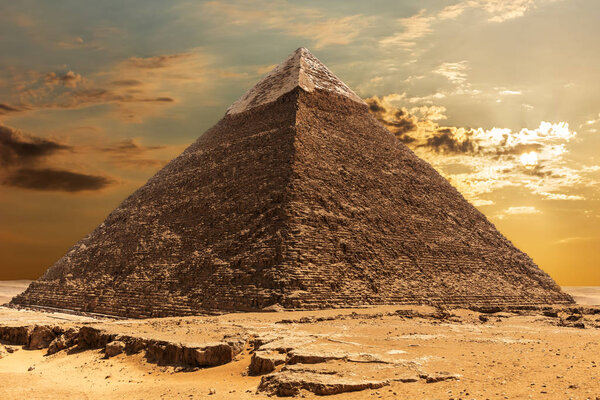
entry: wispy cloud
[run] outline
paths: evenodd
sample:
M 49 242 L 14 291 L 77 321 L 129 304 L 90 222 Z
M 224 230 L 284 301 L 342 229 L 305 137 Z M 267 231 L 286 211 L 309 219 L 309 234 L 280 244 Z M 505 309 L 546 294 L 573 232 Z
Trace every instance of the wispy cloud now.
M 432 24 L 435 19 L 435 17 L 427 15 L 427 11 L 423 9 L 418 13 L 410 17 L 398 19 L 397 23 L 401 28 L 398 32 L 391 36 L 383 38 L 379 43 L 384 46 L 397 46 L 403 48 L 412 48 L 416 46 L 416 40 L 425 36 L 432 32 Z
M 554 242 L 554 244 L 563 245 L 567 244 L 582 243 L 597 241 L 600 241 L 600 237 L 596 236 L 576 236 L 572 237 L 569 237 L 558 240 Z
M 333 45 L 346 45 L 352 43 L 362 32 L 366 28 L 373 23 L 373 17 L 358 14 L 338 17 L 333 17 L 316 8 L 304 7 L 294 3 L 282 0 L 265 2 L 261 1 L 252 2 L 236 1 L 212 1 L 202 4 L 201 9 L 202 18 L 218 21 L 220 26 L 230 32 L 234 28 L 239 27 L 242 34 L 247 27 L 258 28 L 262 30 L 272 30 L 279 31 L 291 36 L 307 38 L 313 41 L 313 47 L 317 49 Z
M 211 59 L 199 50 L 183 53 L 169 54 L 146 57 L 133 57 L 120 61 L 108 71 L 103 71 L 87 77 L 71 70 L 63 71 L 38 72 L 34 71 L 8 71 L 11 84 L 7 91 L 15 100 L 14 104 L 4 103 L 0 104 L 0 114 L 34 111 L 42 109 L 76 109 L 101 104 L 113 105 L 114 114 L 117 118 L 130 122 L 141 122 L 145 117 L 158 115 L 165 105 L 170 105 L 176 102 L 176 96 L 189 88 L 191 84 L 198 85 L 204 83 Z M 218 76 L 218 71 L 211 72 Z
M 140 143 L 139 139 L 126 139 L 121 141 L 97 147 L 97 151 L 103 153 L 109 157 L 116 166 L 127 168 L 157 168 L 163 166 L 167 161 L 149 157 L 150 153 L 157 150 L 162 150 L 166 148 L 166 146 L 146 146 Z
M 400 48 L 411 49 L 416 47 L 418 40 L 434 32 L 437 25 L 445 21 L 457 19 L 469 10 L 484 12 L 488 22 L 493 23 L 500 23 L 517 18 L 522 17 L 532 10 L 541 5 L 563 0 L 466 0 L 447 6 L 440 10 L 434 11 L 430 11 L 423 9 L 417 13 L 409 17 L 402 18 L 395 20 L 399 29 L 393 34 L 381 39 L 379 43 L 383 46 L 394 46 Z
M 523 215 L 530 215 L 541 214 L 540 210 L 533 206 L 513 206 L 505 209 L 500 212 L 497 217 L 501 219 L 508 217 L 506 216 Z
M 442 64 L 436 69 L 433 72 L 443 76 L 447 78 L 451 83 L 457 84 L 461 84 L 465 82 L 467 78 L 466 70 L 468 69 L 468 61 L 461 61 L 459 62 L 447 62 Z

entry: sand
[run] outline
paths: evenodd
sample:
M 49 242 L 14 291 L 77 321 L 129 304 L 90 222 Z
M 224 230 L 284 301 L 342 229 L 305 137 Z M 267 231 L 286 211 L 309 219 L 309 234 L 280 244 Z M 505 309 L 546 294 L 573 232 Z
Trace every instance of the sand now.
M 10 281 L 0 281 L 0 305 L 4 304 L 9 302 L 11 298 L 25 290 L 32 281 L 26 280 L 12 280 Z
M 573 297 L 578 304 L 587 305 L 596 305 L 600 304 L 600 287 L 596 286 L 573 286 L 567 287 L 565 286 L 561 288 Z
M 147 358 L 143 352 L 105 359 L 103 349 L 73 349 L 46 356 L 46 350 L 29 350 L 24 348 L 0 358 L 0 399 L 178 399 L 185 398 L 258 399 L 268 398 L 269 392 L 257 391 L 262 378 L 247 375 L 256 338 L 263 343 L 258 351 L 280 348 L 288 348 L 288 365 L 277 369 L 287 368 L 286 377 L 322 377 L 333 382 L 350 381 L 386 382 L 383 387 L 333 395 L 337 399 L 387 398 L 434 399 L 528 399 L 590 399 L 600 398 L 600 314 L 577 315 L 568 310 L 559 310 L 558 317 L 546 316 L 539 312 L 502 312 L 487 314 L 461 309 L 450 310 L 443 315 L 431 307 L 379 307 L 368 309 L 265 313 L 229 314 L 216 317 L 194 317 L 145 320 L 100 320 L 84 317 L 0 308 L 0 325 L 46 324 L 68 326 L 93 326 L 103 331 L 170 341 L 174 343 L 212 343 L 234 335 L 246 335 L 248 343 L 232 362 L 219 366 L 186 372 L 176 365 L 160 365 Z M 585 324 L 585 329 L 576 328 L 567 318 L 573 316 Z M 301 389 L 300 394 L 309 398 L 316 397 L 313 393 Z M 290 355 L 301 362 L 290 363 Z

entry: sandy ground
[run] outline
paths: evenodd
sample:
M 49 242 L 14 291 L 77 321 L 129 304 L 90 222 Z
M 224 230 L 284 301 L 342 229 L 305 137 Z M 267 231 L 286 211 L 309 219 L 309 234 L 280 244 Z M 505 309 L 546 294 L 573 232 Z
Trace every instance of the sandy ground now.
M 288 355 L 305 354 L 321 356 L 342 355 L 342 359 L 329 359 L 324 362 L 287 364 L 288 374 L 322 374 L 332 380 L 347 379 L 390 382 L 381 388 L 333 395 L 337 399 L 389 398 L 433 399 L 600 399 L 600 314 L 584 315 L 585 329 L 559 325 L 572 314 L 567 310 L 554 317 L 531 312 L 486 314 L 460 309 L 452 310 L 443 318 L 435 317 L 435 309 L 424 307 L 411 308 L 379 307 L 370 309 L 267 313 L 230 314 L 216 317 L 195 317 L 148 320 L 96 320 L 89 318 L 0 308 L 0 325 L 46 324 L 91 325 L 104 330 L 190 343 L 208 343 L 233 334 L 244 334 L 251 338 L 259 338 L 264 344 L 259 350 L 282 347 L 288 349 Z M 0 399 L 204 399 L 260 399 L 270 397 L 264 392 L 256 392 L 262 377 L 247 376 L 252 350 L 250 339 L 244 350 L 230 364 L 181 373 L 176 366 L 161 366 L 149 361 L 142 353 L 105 359 L 102 349 L 84 350 L 70 349 L 48 356 L 45 350 L 29 350 L 22 348 L 0 359 Z M 421 378 L 405 383 L 395 380 L 420 375 L 453 377 L 433 384 Z M 309 398 L 317 396 L 302 390 L 301 395 Z
M 11 298 L 25 290 L 32 281 L 24 280 L 12 280 L 10 281 L 0 281 L 0 305 L 4 304 L 9 302 Z
M 561 288 L 573 297 L 578 304 L 587 305 L 600 305 L 600 287 L 596 286 L 573 286 L 569 287 L 565 286 Z

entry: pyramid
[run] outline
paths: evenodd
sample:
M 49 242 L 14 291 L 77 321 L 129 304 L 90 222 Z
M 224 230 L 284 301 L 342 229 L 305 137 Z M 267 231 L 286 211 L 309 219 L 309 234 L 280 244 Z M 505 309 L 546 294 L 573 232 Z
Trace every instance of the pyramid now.
M 124 201 L 93 232 L 81 240 L 10 304 L 17 306 L 53 308 L 139 318 L 190 315 L 215 312 L 260 310 L 275 304 L 294 309 L 309 309 L 391 304 L 433 304 L 467 306 L 565 304 L 574 301 L 524 253 L 519 250 L 433 168 L 396 139 L 369 112 L 366 104 L 306 49 L 300 48 L 232 105 L 222 119 Z

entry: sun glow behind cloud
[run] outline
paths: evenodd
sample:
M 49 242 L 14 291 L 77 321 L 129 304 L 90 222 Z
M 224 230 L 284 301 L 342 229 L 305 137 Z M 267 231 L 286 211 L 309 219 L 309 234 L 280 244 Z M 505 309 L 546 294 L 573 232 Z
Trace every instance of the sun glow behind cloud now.
M 392 95 L 367 99 L 373 113 L 393 132 L 419 155 L 431 163 L 441 172 L 470 200 L 480 205 L 490 205 L 495 202 L 488 196 L 497 190 L 508 187 L 520 187 L 543 199 L 556 200 L 583 200 L 583 196 L 563 193 L 576 186 L 595 184 L 589 173 L 593 166 L 575 165 L 567 160 L 567 145 L 576 138 L 577 133 L 571 130 L 567 122 L 553 123 L 542 121 L 537 128 L 523 128 L 517 131 L 506 128 L 469 128 L 440 125 L 440 121 L 446 119 L 444 106 L 426 106 L 406 108 L 411 102 L 403 95 Z
M 529 167 L 533 167 L 538 164 L 538 156 L 536 152 L 528 152 L 530 153 L 525 153 L 521 154 L 520 159 L 521 162 L 524 166 Z

